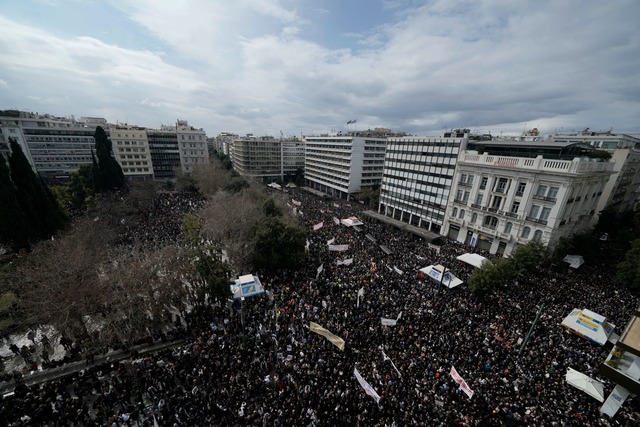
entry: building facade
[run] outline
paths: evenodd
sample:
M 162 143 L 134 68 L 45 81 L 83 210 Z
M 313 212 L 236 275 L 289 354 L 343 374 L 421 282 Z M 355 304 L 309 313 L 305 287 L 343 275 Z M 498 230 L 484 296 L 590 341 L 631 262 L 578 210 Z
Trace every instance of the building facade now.
M 180 150 L 178 144 L 178 137 L 174 127 L 162 125 L 159 130 L 146 129 L 147 137 L 152 164 L 154 177 L 163 180 L 175 178 L 177 170 L 181 169 L 181 163 Z
M 180 160 L 183 173 L 191 173 L 195 164 L 207 164 L 209 160 L 207 145 L 207 138 L 204 129 L 197 129 L 188 125 L 188 122 L 184 120 L 178 120 L 176 124 L 176 130 L 178 143 L 180 151 Z
M 99 118 L 93 118 L 89 121 L 78 121 L 73 118 L 56 117 L 48 114 L 43 115 L 20 111 L 0 111 L 0 130 L 6 143 L 10 137 L 17 141 L 35 171 L 47 179 L 67 179 L 71 173 L 77 171 L 80 165 L 92 162 L 91 151 L 95 144 L 94 134 L 96 126 L 100 125 L 108 132 L 107 120 Z
M 378 212 L 398 220 L 439 233 L 444 221 L 458 153 L 466 147 L 467 135 L 460 133 L 452 137 L 390 137 L 387 142 Z
M 571 160 L 545 158 L 541 155 L 530 157 L 502 156 L 465 150 L 460 153 L 453 180 L 452 195 L 449 199 L 443 230 L 446 235 L 461 242 L 495 254 L 509 255 L 519 244 L 525 244 L 532 240 L 536 240 L 547 246 L 553 247 L 561 237 L 569 237 L 576 233 L 588 230 L 604 188 L 612 172 L 613 163 L 585 157 L 575 157 Z
M 308 187 L 334 197 L 344 198 L 349 200 L 352 194 L 358 193 L 367 187 L 376 187 L 381 183 L 384 163 L 384 155 L 387 141 L 387 137 L 377 137 L 345 135 L 304 136 L 306 145 L 305 164 L 305 180 Z
M 612 156 L 611 160 L 614 164 L 613 172 L 604 190 L 596 211 L 600 212 L 606 207 L 611 207 L 619 212 L 632 211 L 640 200 L 640 139 L 626 134 L 617 134 L 610 131 L 592 131 L 585 129 L 584 131 L 572 134 L 558 134 L 553 136 L 554 141 L 562 143 L 579 143 L 588 144 L 596 149 L 606 151 Z
M 126 178 L 130 180 L 135 179 L 153 179 L 153 171 L 152 162 L 146 129 L 127 125 L 110 125 L 109 132 L 115 159 L 118 161 Z
M 284 181 L 286 176 L 294 176 L 298 168 L 303 168 L 305 159 L 304 142 L 296 139 L 288 140 L 282 140 L 271 137 L 258 137 L 249 136 L 242 138 L 236 138 L 233 142 L 233 167 L 241 175 L 268 183 L 278 180 Z

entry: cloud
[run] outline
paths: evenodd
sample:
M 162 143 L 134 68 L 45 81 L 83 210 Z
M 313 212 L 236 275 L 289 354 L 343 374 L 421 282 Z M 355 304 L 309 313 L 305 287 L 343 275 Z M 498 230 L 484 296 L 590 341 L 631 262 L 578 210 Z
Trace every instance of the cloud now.
M 319 13 L 314 6 L 290 0 L 215 2 L 204 0 L 166 2 L 159 8 L 155 0 L 109 0 L 134 25 L 155 39 L 158 50 L 126 49 L 100 39 L 83 36 L 64 38 L 0 16 L 4 35 L 0 42 L 0 67 L 11 85 L 0 83 L 3 93 L 16 97 L 20 91 L 52 100 L 63 91 L 69 98 L 66 110 L 89 105 L 109 118 L 134 119 L 147 126 L 184 118 L 212 133 L 226 131 L 262 133 L 266 129 L 282 129 L 294 135 L 301 131 L 339 129 L 347 120 L 358 117 L 358 127 L 389 127 L 417 134 L 440 134 L 444 127 L 466 127 L 505 132 L 521 132 L 525 123 L 541 127 L 544 133 L 560 128 L 614 128 L 620 131 L 640 131 L 640 81 L 636 78 L 640 59 L 640 35 L 635 29 L 634 17 L 640 14 L 640 4 L 632 0 L 616 2 L 537 2 L 438 0 L 431 1 L 389 0 L 379 6 L 387 19 L 384 24 L 349 34 L 341 31 L 330 47 L 311 35 L 339 31 L 332 27 L 319 27 L 319 22 L 329 22 L 342 12 L 334 9 Z

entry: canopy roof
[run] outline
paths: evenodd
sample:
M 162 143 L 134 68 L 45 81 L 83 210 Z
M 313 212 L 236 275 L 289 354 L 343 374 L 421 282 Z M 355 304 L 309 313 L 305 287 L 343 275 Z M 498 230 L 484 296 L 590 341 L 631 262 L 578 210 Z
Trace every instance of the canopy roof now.
M 565 262 L 569 263 L 570 267 L 575 269 L 579 268 L 583 263 L 584 265 L 584 260 L 582 256 L 578 255 L 566 255 L 563 260 Z
M 436 282 L 440 283 L 450 289 L 460 285 L 464 282 L 452 274 L 450 270 L 441 265 L 431 265 L 418 270 L 424 273 Z M 444 270 L 444 277 L 442 277 L 442 273 Z
M 566 374 L 566 382 L 593 397 L 600 402 L 604 402 L 604 388 L 602 383 L 584 374 L 569 367 Z
M 281 189 L 282 187 L 278 184 L 274 182 L 271 183 L 267 185 L 270 187 L 276 189 Z
M 615 327 L 616 326 L 606 321 L 604 317 L 587 309 L 573 309 L 571 313 L 560 323 L 574 333 L 590 340 L 602 346 L 607 342 Z
M 359 226 L 365 224 L 356 217 L 348 217 L 350 218 L 343 219 L 342 218 L 341 223 L 346 226 Z
M 489 261 L 488 259 L 478 254 L 472 253 L 465 253 L 465 254 L 458 256 L 457 259 L 468 264 L 473 266 L 477 268 L 481 267 L 485 262 Z
M 250 274 L 244 275 L 235 280 L 234 284 L 230 285 L 230 289 L 234 299 L 240 299 L 252 296 L 261 294 L 265 292 L 263 285 L 261 283 L 259 278 Z

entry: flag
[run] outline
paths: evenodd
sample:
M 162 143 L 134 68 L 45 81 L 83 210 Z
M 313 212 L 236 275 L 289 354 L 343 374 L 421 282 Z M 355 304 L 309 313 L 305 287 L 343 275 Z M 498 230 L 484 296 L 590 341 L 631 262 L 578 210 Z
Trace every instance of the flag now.
M 153 423 L 153 427 L 159 427 L 159 425 L 155 416 L 155 414 L 153 414 L 153 418 L 154 422 Z
M 335 242 L 335 238 L 330 239 L 328 242 L 327 240 L 327 245 L 331 245 Z
M 305 250 L 308 251 L 309 251 L 310 245 L 310 243 L 307 239 L 305 245 Z
M 404 272 L 397 267 L 395 265 L 393 268 L 396 273 L 400 275 L 404 274 L 402 273 Z
M 341 350 L 344 350 L 345 341 L 342 338 L 338 337 L 320 325 L 310 321 L 309 328 L 311 331 L 323 336 L 329 340 L 333 344 Z
M 323 270 L 323 264 L 322 264 L 318 267 L 317 272 L 316 279 L 317 279 Z
M 380 397 L 370 384 L 362 377 L 358 370 L 354 366 L 354 374 L 359 383 L 366 393 L 367 394 L 373 398 L 376 402 L 377 403 L 379 403 L 380 399 Z
M 329 251 L 345 251 L 349 249 L 349 245 L 345 244 L 346 245 L 328 245 Z
M 455 382 L 459 384 L 459 388 L 471 399 L 474 393 L 474 391 L 470 389 L 470 388 L 464 379 L 457 373 L 456 369 L 452 366 L 450 371 L 450 375 L 451 375 Z
M 336 217 L 333 217 L 333 222 L 337 225 L 341 224 L 340 223 L 340 220 Z
M 340 205 L 335 203 L 332 205 L 336 208 L 339 208 L 340 206 Z
M 347 124 L 352 124 L 353 122 L 353 120 L 350 120 L 345 123 Z
M 392 366 L 401 378 L 402 375 L 401 374 L 394 363 L 393 362 L 385 353 L 383 349 L 381 347 L 381 351 L 383 356 L 383 361 L 389 360 Z
M 316 231 L 322 228 L 324 224 L 322 223 L 324 222 L 321 222 L 313 226 L 313 230 Z
M 337 266 L 346 265 L 351 265 L 353 262 L 353 258 L 348 258 L 350 259 L 339 260 L 336 262 Z
M 292 199 L 292 204 L 294 204 L 296 206 L 301 206 L 302 203 L 298 201 L 297 201 L 294 199 Z

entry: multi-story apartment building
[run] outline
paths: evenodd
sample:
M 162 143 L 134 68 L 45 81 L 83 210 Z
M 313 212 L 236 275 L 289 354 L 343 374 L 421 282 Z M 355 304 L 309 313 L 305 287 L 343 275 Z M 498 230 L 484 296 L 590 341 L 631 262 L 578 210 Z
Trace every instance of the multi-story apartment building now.
M 236 134 L 227 132 L 222 132 L 215 137 L 214 147 L 217 152 L 230 156 L 230 147 L 233 146 L 234 141 L 240 137 Z
M 305 162 L 305 180 L 308 187 L 335 197 L 350 199 L 351 195 L 359 192 L 366 187 L 376 187 L 381 183 L 387 137 L 383 136 L 367 136 L 362 133 L 350 133 L 346 134 L 313 136 L 305 136 L 306 147 Z
M 181 163 L 180 150 L 178 144 L 178 137 L 174 127 L 170 126 L 162 125 L 159 130 L 147 129 L 147 137 L 153 169 L 153 173 L 156 179 L 171 179 L 175 177 L 176 171 L 181 168 Z
M 249 137 L 235 139 L 233 143 L 234 151 L 233 161 L 234 169 L 243 176 L 261 180 L 267 183 L 279 179 L 284 182 L 285 176 L 294 175 L 297 169 L 304 167 L 304 142 L 296 139 L 288 140 L 282 140 L 271 137 Z
M 611 160 L 614 164 L 613 173 L 604 189 L 596 211 L 600 212 L 606 207 L 612 207 L 620 212 L 632 210 L 640 200 L 640 138 L 625 134 L 617 134 L 610 131 L 593 131 L 586 130 L 572 134 L 557 134 L 553 136 L 553 140 L 560 143 L 586 143 L 597 149 L 609 152 L 612 156 Z
M 398 220 L 439 233 L 444 220 L 457 158 L 460 151 L 465 149 L 468 136 L 464 131 L 460 131 L 447 137 L 394 137 L 388 138 L 386 151 L 378 212 Z
M 6 143 L 9 137 L 17 141 L 32 166 L 41 176 L 51 179 L 61 179 L 68 178 L 69 174 L 76 171 L 81 164 L 92 163 L 91 151 L 95 144 L 94 134 L 97 125 L 101 125 L 108 131 L 106 119 L 97 118 L 84 118 L 78 121 L 73 118 L 65 118 L 13 110 L 0 111 L 0 130 Z
M 134 126 L 126 125 L 110 125 L 109 132 L 114 156 L 120 165 L 126 178 L 129 179 L 153 179 L 153 169 L 146 129 Z
M 180 159 L 183 172 L 188 173 L 192 172 L 194 164 L 204 164 L 208 163 L 209 159 L 207 147 L 207 138 L 204 129 L 197 129 L 188 125 L 188 122 L 184 120 L 178 120 L 176 124 L 177 139 L 180 151 Z
M 473 141 L 469 141 L 469 150 L 461 151 L 458 160 L 443 229 L 448 237 L 493 253 L 508 255 L 519 245 L 535 240 L 552 247 L 562 238 L 587 230 L 596 211 L 599 199 L 613 169 L 613 162 L 587 158 L 584 154 L 593 149 L 586 144 L 563 144 L 541 141 Z

